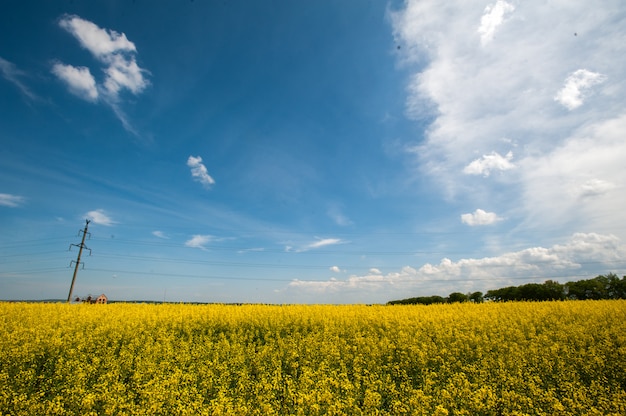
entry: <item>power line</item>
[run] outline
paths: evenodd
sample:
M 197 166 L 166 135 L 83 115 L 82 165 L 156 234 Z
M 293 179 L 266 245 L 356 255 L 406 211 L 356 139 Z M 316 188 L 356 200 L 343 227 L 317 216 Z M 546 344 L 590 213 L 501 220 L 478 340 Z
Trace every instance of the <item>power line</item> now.
M 62 242 L 66 241 L 73 236 L 67 236 L 65 237 L 38 238 L 31 240 L 22 240 L 14 241 L 9 244 L 4 244 L 0 245 L 0 249 L 7 249 L 20 248 L 20 246 L 26 246 L 30 247 L 42 245 L 49 246 L 50 242 L 57 241 Z
M 269 263 L 237 262 L 206 260 L 192 260 L 180 258 L 131 255 L 100 253 L 98 257 L 107 258 L 115 258 L 151 262 L 181 264 L 210 265 L 215 266 L 238 267 L 270 268 L 285 269 L 293 268 L 300 269 L 328 269 L 329 265 L 316 265 L 291 263 L 287 264 Z M 575 263 L 580 265 L 603 264 L 626 264 L 626 260 L 608 260 L 606 261 L 576 261 Z M 372 266 L 340 264 L 342 268 L 352 269 L 369 268 Z M 484 265 L 480 267 L 482 268 L 512 267 L 508 264 L 495 264 L 493 265 Z M 533 265 L 552 264 L 552 261 L 546 260 L 533 262 Z M 385 268 L 398 268 L 406 265 L 405 263 L 401 266 L 392 266 L 386 265 Z
M 503 276 L 478 278 L 431 279 L 417 279 L 408 277 L 404 278 L 391 278 L 381 275 L 379 280 L 360 279 L 358 283 L 371 284 L 412 282 L 419 283 L 425 282 L 434 283 L 463 282 L 488 281 L 515 280 L 548 279 L 552 279 L 578 277 L 588 277 L 589 273 L 580 273 L 576 274 L 555 274 L 542 276 L 536 275 L 514 276 Z M 89 270 L 95 271 L 121 274 L 154 276 L 180 278 L 179 277 L 216 280 L 253 281 L 261 281 L 290 283 L 295 281 L 303 283 L 327 283 L 329 279 L 321 280 L 285 278 L 281 279 L 277 278 L 266 278 L 235 276 L 205 275 L 173 273 L 119 270 L 120 269 L 108 269 L 94 268 Z M 343 280 L 335 280 L 334 283 L 341 283 Z

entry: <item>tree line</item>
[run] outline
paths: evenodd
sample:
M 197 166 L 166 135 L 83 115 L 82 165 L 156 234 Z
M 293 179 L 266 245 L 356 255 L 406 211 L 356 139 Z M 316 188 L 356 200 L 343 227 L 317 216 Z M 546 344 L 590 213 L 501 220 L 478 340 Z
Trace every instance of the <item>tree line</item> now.
M 614 272 L 606 275 L 600 275 L 594 278 L 562 284 L 556 281 L 548 280 L 543 283 L 531 283 L 518 286 L 511 286 L 487 291 L 484 295 L 481 291 L 466 294 L 458 292 L 451 293 L 448 297 L 434 296 L 415 297 L 387 302 L 389 305 L 402 304 L 421 304 L 425 305 L 442 303 L 469 302 L 479 303 L 486 301 L 538 301 L 561 300 L 575 300 L 626 299 L 626 275 L 620 279 Z

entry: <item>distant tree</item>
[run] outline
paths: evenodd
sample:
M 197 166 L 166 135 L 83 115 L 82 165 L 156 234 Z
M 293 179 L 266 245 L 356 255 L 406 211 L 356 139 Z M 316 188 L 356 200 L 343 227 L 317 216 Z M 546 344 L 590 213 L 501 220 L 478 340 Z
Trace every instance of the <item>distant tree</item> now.
M 478 291 L 471 293 L 469 296 L 469 300 L 475 303 L 482 303 L 484 300 L 483 293 L 479 291 Z
M 514 286 L 507 287 L 488 291 L 485 295 L 485 299 L 495 301 L 509 301 L 518 300 L 518 288 Z
M 458 292 L 452 292 L 448 297 L 448 302 L 450 303 L 463 302 L 467 302 L 468 300 L 468 296 L 462 293 Z
M 565 293 L 564 285 L 552 280 L 547 280 L 544 284 L 544 289 L 547 300 L 563 300 L 566 298 Z
M 433 296 L 424 297 L 420 298 L 422 300 L 422 304 L 434 304 L 445 303 L 445 298 L 435 295 Z
M 626 275 L 621 279 L 613 273 L 606 275 L 600 275 L 592 279 L 570 282 L 565 285 L 566 292 L 569 299 L 585 300 L 592 299 L 596 300 L 601 299 L 626 299 Z
M 616 274 L 611 273 L 606 276 L 607 280 L 608 287 L 607 291 L 610 299 L 626 299 L 626 276 L 623 276 L 621 280 Z
M 530 283 L 519 286 L 511 286 L 487 291 L 484 295 L 480 292 L 476 292 L 466 295 L 459 292 L 453 292 L 445 299 L 439 296 L 419 297 L 389 302 L 389 304 L 423 304 L 464 302 L 468 301 L 480 302 L 484 300 L 495 301 L 519 301 L 523 300 L 534 301 L 542 301 L 570 299 L 575 300 L 598 299 L 626 299 L 626 275 L 620 279 L 614 272 L 606 275 L 600 275 L 592 279 L 582 280 L 561 284 L 556 281 L 548 280 L 542 284 Z
M 605 276 L 597 276 L 596 278 L 567 283 L 567 287 L 568 297 L 575 300 L 606 299 L 608 296 L 607 290 L 608 280 Z
M 549 294 L 548 294 L 544 285 L 536 283 L 530 283 L 523 285 L 519 286 L 517 290 L 517 297 L 515 300 L 541 301 L 551 300 Z
M 432 304 L 441 303 L 445 303 L 446 300 L 443 297 L 434 295 L 436 296 L 419 297 L 409 298 L 408 299 L 396 300 L 388 302 L 389 305 L 396 305 L 417 304 L 428 305 Z

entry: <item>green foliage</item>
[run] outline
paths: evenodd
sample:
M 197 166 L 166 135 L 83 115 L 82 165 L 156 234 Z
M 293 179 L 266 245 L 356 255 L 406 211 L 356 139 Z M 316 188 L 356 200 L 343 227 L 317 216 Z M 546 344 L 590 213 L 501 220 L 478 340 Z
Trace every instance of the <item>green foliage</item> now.
M 616 275 L 612 273 L 606 276 L 600 275 L 593 279 L 567 283 L 566 288 L 567 297 L 570 299 L 583 300 L 592 299 L 596 300 L 603 299 L 626 299 L 626 275 L 621 279 Z
M 475 303 L 481 303 L 484 301 L 484 297 L 482 292 L 478 291 L 476 291 L 469 295 L 469 300 Z
M 563 284 L 549 279 L 542 284 L 536 283 L 531 283 L 518 286 L 511 286 L 487 291 L 485 295 L 481 292 L 475 292 L 467 295 L 459 292 L 453 292 L 446 298 L 435 296 L 416 297 L 387 302 L 391 305 L 400 304 L 421 304 L 426 305 L 440 303 L 453 303 L 470 301 L 478 304 L 485 300 L 494 301 L 542 301 L 565 300 L 595 300 L 626 299 L 626 275 L 621 280 L 614 272 L 605 276 L 600 275 L 592 279 L 584 280 Z
M 424 297 L 417 297 L 400 300 L 392 301 L 388 302 L 388 304 L 393 305 L 400 305 L 419 304 L 423 305 L 438 304 L 446 303 L 446 299 L 440 296 L 428 296 Z
M 470 298 L 466 295 L 462 293 L 458 292 L 454 292 L 449 295 L 448 300 L 449 303 L 466 302 Z

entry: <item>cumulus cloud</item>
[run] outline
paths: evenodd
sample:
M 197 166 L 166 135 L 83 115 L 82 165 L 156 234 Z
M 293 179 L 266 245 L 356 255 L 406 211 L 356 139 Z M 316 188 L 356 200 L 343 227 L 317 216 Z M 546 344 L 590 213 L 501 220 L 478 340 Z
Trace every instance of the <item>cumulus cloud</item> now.
M 95 80 L 90 71 L 87 67 L 76 67 L 59 63 L 55 63 L 52 69 L 53 74 L 66 83 L 72 93 L 85 100 L 90 101 L 96 101 L 99 96 Z
M 82 47 L 89 51 L 103 67 L 105 77 L 103 81 L 98 84 L 88 68 L 56 63 L 52 69 L 52 73 L 68 86 L 71 92 L 83 99 L 94 102 L 100 98 L 110 105 L 126 130 L 136 135 L 137 133 L 120 107 L 120 95 L 124 90 L 136 95 L 140 93 L 150 84 L 146 77 L 147 71 L 138 65 L 136 59 L 137 50 L 135 44 L 127 39 L 126 35 L 112 30 L 101 28 L 92 22 L 83 19 L 75 15 L 64 15 L 59 20 L 59 26 L 76 38 Z
M 17 207 L 23 204 L 25 200 L 24 197 L 16 195 L 8 194 L 4 193 L 0 193 L 0 206 L 13 207 Z
M 377 268 L 370 268 L 369 271 L 370 274 L 374 274 L 378 275 L 383 273 Z
M 117 100 L 117 98 L 121 90 L 126 89 L 136 95 L 143 91 L 149 83 L 144 76 L 144 71 L 137 64 L 134 58 L 129 58 L 115 54 L 111 59 L 110 65 L 104 70 L 107 75 L 104 86 L 108 93 Z
M 568 76 L 563 87 L 556 95 L 554 99 L 557 101 L 569 110 L 573 110 L 583 105 L 585 96 L 592 87 L 605 81 L 606 77 L 599 73 L 595 73 L 585 69 L 579 69 Z
M 194 180 L 200 183 L 205 187 L 209 187 L 215 183 L 214 179 L 209 175 L 206 166 L 202 162 L 202 158 L 199 156 L 195 157 L 190 155 L 187 161 L 187 166 L 190 167 L 192 176 Z
M 102 209 L 98 209 L 96 210 L 90 211 L 84 216 L 88 219 L 95 224 L 107 226 L 111 226 L 117 223 Z
M 620 239 L 613 235 L 605 235 L 594 233 L 575 233 L 567 242 L 549 247 L 532 247 L 491 257 L 461 259 L 454 261 L 445 257 L 437 264 L 427 263 L 418 268 L 406 266 L 398 271 L 382 275 L 378 273 L 370 273 L 366 275 L 354 275 L 342 280 L 334 278 L 322 281 L 294 280 L 288 284 L 288 289 L 300 293 L 331 294 L 361 293 L 359 298 L 383 302 L 391 300 L 391 296 L 411 297 L 437 294 L 446 295 L 454 291 L 488 290 L 515 284 L 522 284 L 532 281 L 542 282 L 548 279 L 561 279 L 562 282 L 580 279 L 580 275 L 591 277 L 615 268 L 616 262 L 622 260 L 626 254 L 626 248 Z
M 497 28 L 503 24 L 506 16 L 512 13 L 516 9 L 513 5 L 502 0 L 498 0 L 495 4 L 488 5 L 485 9 L 483 16 L 481 18 L 480 24 L 478 31 L 481 37 L 481 43 L 485 45 L 493 40 Z
M 337 266 L 332 266 L 328 269 L 331 271 L 335 273 L 341 273 L 342 270 Z
M 496 170 L 503 171 L 512 169 L 516 166 L 511 163 L 514 154 L 510 151 L 504 156 L 494 151 L 488 155 L 484 155 L 479 159 L 473 161 L 463 169 L 464 174 L 477 175 L 481 175 L 488 177 L 492 170 Z
M 145 77 L 146 71 L 138 66 L 135 55 L 136 51 L 135 45 L 127 39 L 126 35 L 112 30 L 103 29 L 91 22 L 74 15 L 64 15 L 59 22 L 59 26 L 66 30 L 76 38 L 82 46 L 90 52 L 101 64 L 105 65 L 104 71 L 106 75 L 103 85 L 103 89 L 107 94 L 108 99 L 117 102 L 121 91 L 125 89 L 136 95 L 143 91 L 149 83 Z M 61 64 L 56 64 L 52 72 L 71 86 L 67 78 L 61 76 L 62 72 L 54 69 Z M 80 68 L 84 79 L 90 74 L 87 68 Z M 96 98 L 91 95 L 87 95 L 92 100 Z M 95 87 L 95 80 L 90 77 L 93 82 Z
M 462 214 L 461 217 L 462 222 L 470 226 L 490 225 L 502 220 L 496 213 L 491 212 L 487 212 L 481 209 L 476 209 L 474 213 L 470 213 Z
M 206 249 L 206 245 L 211 242 L 214 241 L 214 237 L 211 235 L 193 235 L 190 239 L 185 242 L 185 246 L 188 247 L 195 248 Z
M 129 41 L 124 33 L 119 33 L 113 30 L 102 29 L 95 24 L 91 22 L 74 15 L 63 15 L 59 21 L 59 26 L 66 30 L 70 33 L 79 41 L 81 45 L 95 56 L 104 61 L 109 59 L 114 54 L 120 52 L 136 52 L 135 44 Z

